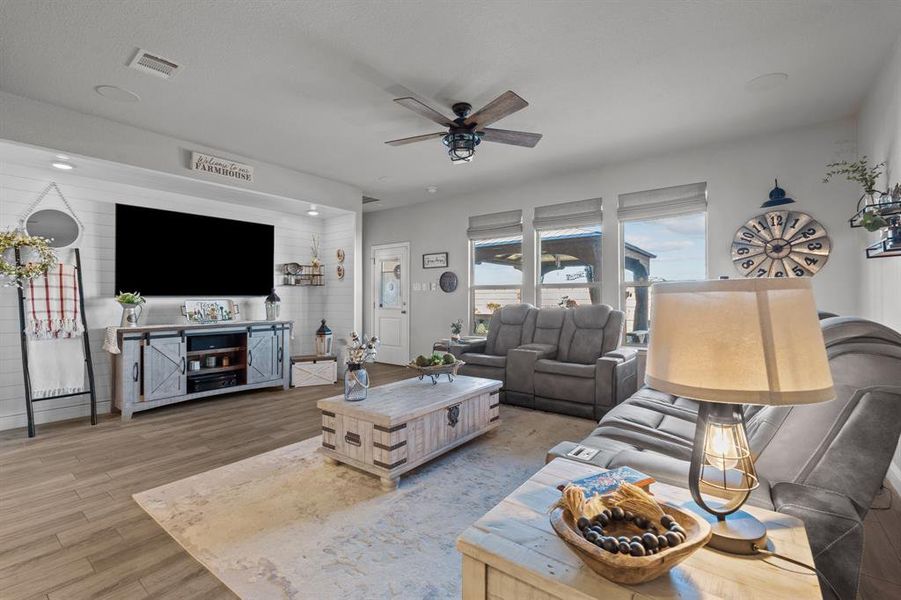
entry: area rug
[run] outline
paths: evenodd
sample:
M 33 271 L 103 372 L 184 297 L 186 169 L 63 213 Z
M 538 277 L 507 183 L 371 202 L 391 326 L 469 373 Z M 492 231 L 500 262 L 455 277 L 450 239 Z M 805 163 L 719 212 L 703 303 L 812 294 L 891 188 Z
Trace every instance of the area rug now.
M 321 442 L 317 437 L 134 495 L 136 500 L 172 537 L 235 593 L 246 599 L 432 599 L 460 597 L 460 558 L 454 543 L 460 533 L 543 466 L 546 450 L 563 440 L 581 440 L 595 427 L 592 421 L 505 406 L 501 407 L 502 426 L 436 459 L 403 477 L 397 490 L 382 491 L 377 478 L 342 465 L 328 464 L 316 450 Z

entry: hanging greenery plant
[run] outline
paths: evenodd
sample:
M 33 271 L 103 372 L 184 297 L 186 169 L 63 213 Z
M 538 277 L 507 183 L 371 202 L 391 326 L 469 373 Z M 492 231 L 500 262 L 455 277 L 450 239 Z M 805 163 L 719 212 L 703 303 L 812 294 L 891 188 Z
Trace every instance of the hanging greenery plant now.
M 876 183 L 878 179 L 882 174 L 882 169 L 886 164 L 884 161 L 869 167 L 868 156 L 864 156 L 858 160 L 851 162 L 844 160 L 827 164 L 828 170 L 822 182 L 828 183 L 832 177 L 842 175 L 849 181 L 856 182 L 863 188 L 865 194 L 872 194 L 876 192 Z
M 36 236 L 31 236 L 19 230 L 0 231 L 0 276 L 7 280 L 4 285 L 20 285 L 22 281 L 36 278 L 45 274 L 57 264 L 57 257 L 47 238 Z M 16 249 L 19 249 L 20 265 L 16 260 Z

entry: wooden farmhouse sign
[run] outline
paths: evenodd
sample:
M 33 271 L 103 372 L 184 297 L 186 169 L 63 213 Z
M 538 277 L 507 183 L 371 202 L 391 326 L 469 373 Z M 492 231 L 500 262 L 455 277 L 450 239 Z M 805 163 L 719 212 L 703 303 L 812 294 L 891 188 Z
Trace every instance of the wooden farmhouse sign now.
M 253 167 L 227 159 L 220 158 L 197 152 L 191 152 L 191 170 L 201 171 L 232 179 L 249 182 L 253 182 Z

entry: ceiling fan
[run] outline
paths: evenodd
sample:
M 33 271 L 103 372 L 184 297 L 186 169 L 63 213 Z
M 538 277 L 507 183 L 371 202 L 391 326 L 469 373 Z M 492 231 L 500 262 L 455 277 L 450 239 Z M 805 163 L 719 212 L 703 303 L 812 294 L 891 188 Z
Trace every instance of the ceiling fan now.
M 507 91 L 471 115 L 472 106 L 468 103 L 456 103 L 451 108 L 458 118 L 452 119 L 414 98 L 410 97 L 396 98 L 395 102 L 438 124 L 448 128 L 448 132 L 439 132 L 387 141 L 386 144 L 397 146 L 438 138 L 442 138 L 452 162 L 456 164 L 471 162 L 477 145 L 482 141 L 493 142 L 532 148 L 541 140 L 541 134 L 491 128 L 485 127 L 528 106 L 528 102 L 512 91 Z

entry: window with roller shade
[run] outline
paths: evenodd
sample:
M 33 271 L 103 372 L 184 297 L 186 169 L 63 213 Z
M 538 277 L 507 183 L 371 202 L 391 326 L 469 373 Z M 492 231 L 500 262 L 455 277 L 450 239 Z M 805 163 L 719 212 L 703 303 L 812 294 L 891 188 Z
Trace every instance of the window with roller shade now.
M 580 305 L 601 303 L 601 270 L 602 202 L 600 198 L 536 207 L 532 226 L 536 232 L 537 263 L 536 268 L 536 287 L 537 303 L 542 307 L 571 307 Z
M 522 240 L 522 210 L 515 210 L 470 217 L 468 232 L 470 243 L 470 304 L 472 308 L 471 331 L 478 336 L 487 334 L 490 317 L 495 310 L 504 305 L 522 302 L 522 271 L 523 263 Z
M 676 281 L 707 279 L 706 248 L 706 219 L 707 203 L 706 182 L 672 187 L 620 195 L 618 213 L 621 229 L 623 265 L 621 294 L 623 309 L 626 313 L 625 344 L 646 345 L 650 332 L 650 304 L 649 287 L 656 281 Z

